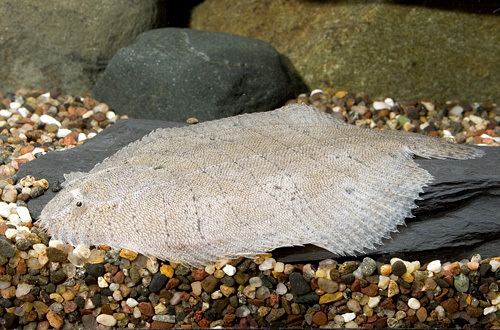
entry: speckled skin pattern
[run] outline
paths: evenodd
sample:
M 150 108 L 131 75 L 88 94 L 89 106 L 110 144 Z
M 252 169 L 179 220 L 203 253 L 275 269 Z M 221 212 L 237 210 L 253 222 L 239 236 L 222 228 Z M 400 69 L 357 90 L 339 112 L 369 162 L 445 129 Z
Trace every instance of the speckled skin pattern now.
M 62 191 L 43 209 L 39 222 L 54 238 L 75 244 L 105 244 L 113 247 L 126 248 L 165 260 L 173 260 L 196 266 L 204 265 L 221 258 L 251 256 L 284 246 L 313 244 L 339 254 L 351 254 L 379 243 L 408 218 L 423 187 L 432 180 L 432 176 L 413 161 L 411 156 L 464 159 L 481 156 L 480 150 L 417 134 L 365 129 L 343 123 L 332 115 L 321 112 L 309 106 L 293 104 L 270 112 L 247 114 L 180 128 L 159 129 L 122 149 L 86 173 L 72 173 L 67 176 Z

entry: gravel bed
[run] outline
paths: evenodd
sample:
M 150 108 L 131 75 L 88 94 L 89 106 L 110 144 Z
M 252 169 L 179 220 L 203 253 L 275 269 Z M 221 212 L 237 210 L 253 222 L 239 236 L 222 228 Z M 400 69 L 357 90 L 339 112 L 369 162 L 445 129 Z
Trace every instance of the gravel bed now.
M 199 269 L 147 257 L 128 250 L 114 250 L 106 246 L 90 247 L 80 245 L 75 247 L 53 239 L 33 224 L 25 202 L 51 188 L 43 178 L 15 177 L 18 167 L 46 152 L 78 146 L 120 117 L 104 104 L 87 97 L 76 97 L 24 90 L 12 95 L 0 95 L 0 143 L 2 147 L 0 172 L 0 328 L 42 329 L 107 328 L 117 327 L 138 328 L 262 327 L 275 326 L 298 327 L 466 327 L 489 328 L 500 327 L 500 296 L 498 282 L 500 278 L 500 257 L 483 259 L 477 254 L 466 260 L 435 260 L 426 264 L 394 258 L 387 264 L 368 258 L 341 262 L 326 260 L 313 264 L 283 264 L 267 254 L 254 259 L 227 260 Z M 407 130 L 452 139 L 459 143 L 498 145 L 500 114 L 496 104 L 463 103 L 451 102 L 440 104 L 422 101 L 399 103 L 389 99 L 372 102 L 366 97 L 356 97 L 342 91 L 316 91 L 309 95 L 302 95 L 291 101 L 313 104 L 325 111 L 337 112 L 349 122 L 360 126 Z

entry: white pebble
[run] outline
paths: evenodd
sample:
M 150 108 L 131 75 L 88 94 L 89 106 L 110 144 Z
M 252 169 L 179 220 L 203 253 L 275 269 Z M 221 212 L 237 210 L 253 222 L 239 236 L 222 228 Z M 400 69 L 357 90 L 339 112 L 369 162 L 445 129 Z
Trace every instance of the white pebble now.
M 53 239 L 51 238 L 48 246 L 51 247 L 59 249 L 61 249 L 61 251 L 66 244 L 60 240 Z
M 80 244 L 76 246 L 73 252 L 74 254 L 80 258 L 85 259 L 89 258 L 91 253 L 91 252 L 89 248 L 90 247 Z
M 19 206 L 16 211 L 22 223 L 31 223 L 32 221 L 28 208 L 27 208 L 23 206 Z
M 210 275 L 212 275 L 215 271 L 215 265 L 207 265 L 205 268 L 205 272 Z
M 10 214 L 7 218 L 8 221 L 12 224 L 16 226 L 21 225 L 20 217 L 16 214 Z
M 115 291 L 119 289 L 119 284 L 117 283 L 112 283 L 109 285 L 109 289 L 114 292 Z
M 446 313 L 445 309 L 440 305 L 436 307 L 435 310 L 437 313 L 439 318 L 441 318 L 445 317 Z
M 385 276 L 381 275 L 379 277 L 378 287 L 384 290 L 385 289 L 388 287 L 390 281 L 390 277 Z
M 133 317 L 136 318 L 140 318 L 142 314 L 139 308 L 137 307 L 138 306 L 134 307 L 133 313 Z
M 324 92 L 320 89 L 314 89 L 310 94 L 310 96 L 312 96 L 319 93 L 323 93 Z
M 91 132 L 87 134 L 87 138 L 90 139 L 96 136 L 98 134 L 94 132 Z
M 0 290 L 6 289 L 7 288 L 11 286 L 11 282 L 7 281 L 0 281 Z
M 105 314 L 101 314 L 97 316 L 96 321 L 101 324 L 105 326 L 112 327 L 116 325 L 117 321 L 112 315 Z
M 8 204 L 4 202 L 0 202 L 0 216 L 4 218 L 7 218 L 11 213 L 10 208 Z
M 30 292 L 33 287 L 33 285 L 30 285 L 25 283 L 21 283 L 17 285 L 16 292 L 15 294 L 17 298 L 19 298 L 26 295 Z
M 22 117 L 26 118 L 30 113 L 26 108 L 22 107 L 20 107 L 17 111 Z
M 113 292 L 112 296 L 115 301 L 120 301 L 124 298 L 123 297 L 121 293 L 120 290 L 117 290 Z
M 489 315 L 487 314 L 493 313 L 497 311 L 497 307 L 495 306 L 492 306 L 484 308 L 483 313 L 485 315 Z
M 94 111 L 90 110 L 91 111 L 88 111 L 82 115 L 82 119 L 86 119 L 89 118 L 94 115 Z
M 275 290 L 278 295 L 282 295 L 286 294 L 287 290 L 287 289 L 286 285 L 280 282 L 280 283 L 277 284 L 276 290 Z
M 481 117 L 474 115 L 470 115 L 468 118 L 475 124 L 479 124 L 483 122 L 484 121 Z
M 138 301 L 133 298 L 129 298 L 126 300 L 126 304 L 131 308 L 134 308 L 135 307 L 139 304 Z
M 59 128 L 56 135 L 59 138 L 63 138 L 65 137 L 72 132 L 71 130 L 64 128 Z
M 393 107 L 395 104 L 394 100 L 390 98 L 386 98 L 384 101 L 384 104 L 385 102 L 388 106 Z
M 40 116 L 38 114 L 34 113 L 33 113 L 30 118 L 30 119 L 33 123 L 37 123 L 36 124 L 40 122 Z
M 158 272 L 159 268 L 159 264 L 157 259 L 153 257 L 151 257 L 147 259 L 146 263 L 146 267 L 150 273 L 154 274 Z
M 500 266 L 500 261 L 494 260 L 494 259 L 489 262 L 490 263 L 492 272 L 496 272 L 496 271 Z
M 421 265 L 420 266 L 420 261 L 414 261 L 410 263 L 409 262 L 409 266 L 407 266 L 407 272 L 411 274 L 412 273 L 417 270 L 420 269 Z
M 421 104 L 425 107 L 427 111 L 434 111 L 435 109 L 435 105 L 433 103 L 429 102 L 421 101 Z
M 50 92 L 46 92 L 48 93 L 41 94 L 38 98 L 39 101 L 44 102 L 48 102 L 51 97 L 51 96 Z
M 10 105 L 10 109 L 14 111 L 20 108 L 21 107 L 21 103 L 17 102 L 11 102 Z
M 452 133 L 448 130 L 443 130 L 443 137 L 447 138 L 454 137 Z
M 274 267 L 274 271 L 280 273 L 284 272 L 285 264 L 281 262 L 276 262 L 275 266 Z
M 45 124 L 54 124 L 58 126 L 59 127 L 61 127 L 61 123 L 56 119 L 48 115 L 45 114 L 40 117 L 40 121 Z
M 97 112 L 101 112 L 106 113 L 109 111 L 109 106 L 105 103 L 101 103 L 97 105 L 93 108 L 93 111 Z
M 12 116 L 12 112 L 8 110 L 4 109 L 0 110 L 0 116 L 6 118 L 10 118 L 8 117 Z
M 348 322 L 354 320 L 356 318 L 356 314 L 354 313 L 345 313 L 341 315 L 344 320 L 344 322 Z
M 259 265 L 259 270 L 263 271 L 273 269 L 276 262 L 275 259 L 271 258 L 265 259 L 263 263 Z
M 18 225 L 16 229 L 19 231 L 17 232 L 32 232 L 29 230 L 31 229 L 25 226 L 22 226 Z
M 373 309 L 374 308 L 378 305 L 381 299 L 380 295 L 375 297 L 370 297 L 367 304 L 368 304 L 369 307 Z
M 233 266 L 228 264 L 224 266 L 222 270 L 226 275 L 231 276 L 235 275 L 236 271 L 236 268 Z
M 45 150 L 42 148 L 37 147 L 33 149 L 31 153 L 34 155 L 40 154 L 42 155 L 46 154 Z
M 211 294 L 211 298 L 214 300 L 216 300 L 222 298 L 223 295 L 220 290 L 218 290 L 216 291 Z
M 101 276 L 99 276 L 97 280 L 97 283 L 100 288 L 105 288 L 109 286 L 109 285 L 105 279 Z
M 18 231 L 18 230 L 12 228 L 9 228 L 5 231 L 4 236 L 5 234 L 6 238 L 11 239 L 15 237 L 17 235 Z
M 47 248 L 44 244 L 40 243 L 36 243 L 38 244 L 34 244 L 32 247 L 35 252 L 37 252 L 37 254 L 41 254 L 45 253 L 45 252 Z M 50 244 L 49 245 L 50 247 Z
M 386 103 L 382 101 L 374 101 L 372 105 L 375 110 L 390 109 L 390 106 Z
M 427 270 L 432 272 L 435 273 L 439 273 L 441 270 L 441 264 L 440 260 L 435 260 L 431 262 L 427 265 Z
M 419 301 L 418 300 L 414 298 L 410 298 L 408 301 L 408 305 L 411 309 L 418 310 L 420 307 L 421 306 Z
M 457 105 L 456 105 L 449 110 L 449 115 L 457 116 L 462 116 L 462 114 L 464 110 L 461 106 Z
M 113 122 L 116 121 L 117 117 L 115 113 L 113 111 L 109 111 L 106 113 L 106 117 L 108 120 Z
M 78 143 L 79 142 L 83 141 L 87 139 L 87 137 L 85 133 L 79 133 L 77 139 Z

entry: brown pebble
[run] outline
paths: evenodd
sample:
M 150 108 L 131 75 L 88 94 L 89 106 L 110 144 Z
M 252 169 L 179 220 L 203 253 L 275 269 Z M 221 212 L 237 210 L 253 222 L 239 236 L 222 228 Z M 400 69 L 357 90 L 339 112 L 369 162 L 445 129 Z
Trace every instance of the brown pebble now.
M 377 284 L 371 284 L 363 288 L 361 288 L 361 292 L 366 295 L 370 297 L 374 297 L 378 295 L 378 288 Z
M 210 322 L 209 320 L 205 319 L 201 319 L 198 323 L 199 327 L 204 328 L 209 328 Z M 246 319 L 241 319 L 240 322 L 240 324 L 242 320 L 245 320 L 246 322 Z M 245 326 L 243 328 L 247 327 L 249 326 Z
M 50 326 L 49 322 L 47 321 L 40 321 L 42 322 L 38 322 L 36 329 L 37 330 L 48 330 Z
M 118 284 L 122 284 L 124 282 L 125 276 L 123 272 L 123 271 L 119 270 L 115 275 L 114 274 L 113 281 Z
M 169 323 L 165 322 L 157 321 L 153 321 L 150 326 L 150 329 L 169 329 L 174 327 L 174 324 Z
M 77 308 L 77 306 L 75 302 L 73 301 L 65 301 L 63 304 L 64 309 L 65 313 L 70 313 L 76 310 Z
M 361 289 L 361 284 L 359 280 L 359 279 L 356 278 L 352 284 L 351 285 L 351 291 L 355 292 L 359 292 Z
M 180 284 L 180 280 L 176 278 L 172 278 L 170 279 L 169 279 L 166 285 L 166 289 L 169 290 L 176 288 Z
M 479 318 L 483 313 L 483 312 L 482 308 L 478 307 L 474 307 L 474 306 L 469 305 L 466 307 L 466 311 L 468 315 L 474 318 Z
M 417 317 L 420 322 L 424 322 L 427 318 L 427 309 L 426 311 L 425 307 L 421 307 L 417 310 L 416 315 Z
M 230 314 L 226 313 L 225 313 L 223 318 L 224 324 L 224 325 L 228 327 L 228 326 L 232 325 L 233 321 L 236 319 L 236 315 L 233 313 Z
M 19 150 L 19 152 L 23 155 L 29 153 L 34 150 L 35 147 L 32 145 L 24 145 L 26 146 L 22 146 Z
M 383 317 L 378 319 L 373 323 L 373 324 L 375 328 L 386 328 L 387 326 L 387 317 Z
M 142 302 L 138 304 L 138 307 L 142 314 L 146 316 L 151 317 L 155 314 L 154 309 L 151 303 L 147 302 Z
M 208 277 L 208 273 L 206 273 L 204 269 L 200 268 L 196 268 L 191 271 L 191 276 L 193 277 L 194 281 L 202 281 L 207 275 Z
M 441 303 L 442 306 L 450 316 L 454 313 L 458 311 L 459 306 L 457 301 L 455 299 L 451 298 L 446 300 Z
M 56 329 L 57 329 L 61 328 L 64 323 L 64 321 L 62 317 L 56 313 L 51 310 L 47 313 L 46 317 L 50 325 L 51 326 Z
M 61 143 L 65 145 L 76 145 L 77 143 L 77 139 L 78 133 L 76 132 L 72 132 L 61 139 Z
M 312 319 L 313 323 L 319 326 L 325 325 L 328 323 L 328 319 L 326 314 L 324 312 L 320 311 L 319 311 L 314 314 Z

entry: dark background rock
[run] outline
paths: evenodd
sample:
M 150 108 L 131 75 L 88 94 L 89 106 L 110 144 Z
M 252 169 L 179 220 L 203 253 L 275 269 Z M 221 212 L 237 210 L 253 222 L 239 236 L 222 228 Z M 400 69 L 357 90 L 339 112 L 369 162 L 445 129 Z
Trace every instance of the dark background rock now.
M 497 209 L 500 204 L 500 148 L 484 147 L 486 154 L 483 158 L 467 160 L 439 160 L 417 159 L 418 163 L 435 177 L 435 181 L 427 187 L 418 202 L 419 208 L 414 210 L 415 218 L 406 219 L 407 226 L 399 226 L 399 233 L 392 234 L 390 240 L 385 240 L 383 245 L 372 251 L 368 251 L 359 255 L 369 255 L 383 258 L 396 256 L 423 261 L 437 258 L 441 259 L 469 257 L 475 253 L 480 253 L 483 257 L 496 256 L 500 250 L 500 214 Z M 89 171 L 93 166 L 132 141 L 138 139 L 156 128 L 181 126 L 181 123 L 131 119 L 126 121 L 119 121 L 81 146 L 61 152 L 52 152 L 22 166 L 17 174 L 19 178 L 28 175 L 48 179 L 51 187 L 57 186 L 59 182 L 63 182 L 63 174 L 73 171 Z M 283 248 L 273 251 L 276 257 L 285 262 L 300 262 L 340 257 L 311 245 L 303 247 Z M 27 203 L 33 218 L 38 217 L 42 209 L 54 195 L 50 188 L 45 194 Z
M 203 32 L 189 29 L 166 28 L 146 32 L 138 37 L 134 44 L 119 51 L 111 60 L 102 77 L 93 88 L 93 95 L 96 99 L 105 102 L 120 113 L 127 114 L 134 118 L 184 121 L 190 117 L 207 120 L 231 116 L 247 112 L 271 110 L 282 105 L 300 89 L 301 83 L 294 78 L 293 68 L 289 68 L 286 60 L 267 43 L 259 40 L 220 33 Z
M 122 47 L 129 45 L 137 35 L 156 26 L 161 16 L 165 16 L 165 9 L 162 0 L 88 0 L 84 1 L 76 0 L 1 0 L 0 5 L 0 85 L 0 90 L 9 91 L 30 87 L 76 94 L 90 91 L 96 79 L 103 70 L 111 57 Z
M 228 0 L 206 0 L 194 9 L 190 26 L 200 30 L 232 33 L 268 41 L 281 53 L 288 57 L 310 88 L 334 87 L 368 94 L 373 97 L 390 95 L 396 99 L 431 98 L 444 101 L 454 99 L 485 100 L 489 99 L 498 100 L 500 96 L 500 57 L 493 54 L 500 54 L 500 22 L 499 16 L 500 1 L 461 0 L 451 1 L 407 0 L 335 1 L 309 1 L 297 0 L 277 1 L 255 0 L 238 1 Z

